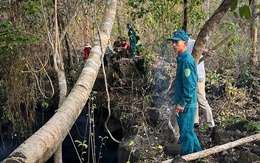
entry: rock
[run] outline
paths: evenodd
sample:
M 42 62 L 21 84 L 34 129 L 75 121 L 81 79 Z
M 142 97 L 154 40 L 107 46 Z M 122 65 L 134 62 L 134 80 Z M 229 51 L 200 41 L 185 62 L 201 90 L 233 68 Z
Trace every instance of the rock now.
M 214 144 L 218 144 L 219 145 L 224 144 L 230 142 L 229 138 L 231 137 L 231 134 L 229 134 L 224 130 L 220 129 L 218 130 L 214 133 L 214 134 L 212 139 L 214 143 Z
M 260 146 L 260 141 L 255 141 L 255 144 L 259 146 Z
M 108 122 L 107 126 L 109 131 L 112 132 L 119 130 L 123 129 L 122 128 L 120 121 L 116 119 L 111 117 Z M 105 132 L 107 132 L 106 130 Z
M 158 110 L 153 108 L 149 108 L 148 110 L 147 108 L 147 115 L 146 119 L 147 117 L 147 122 L 152 126 L 154 127 L 158 124 L 159 114 Z
M 212 135 L 212 140 L 214 144 L 219 145 L 227 143 L 231 141 L 237 140 L 246 136 L 246 135 L 238 130 L 234 131 L 229 131 L 222 129 L 216 129 L 214 133 Z
M 139 72 L 137 68 L 135 66 L 135 62 L 133 60 L 126 58 L 124 59 L 123 59 L 116 61 L 112 66 L 114 67 L 112 67 L 115 72 L 120 76 L 118 77 L 125 79 L 134 75 L 137 75 L 138 77 Z M 129 82 L 128 84 L 130 84 Z
M 243 151 L 241 152 L 239 157 L 236 163 L 251 163 L 255 161 L 259 160 L 259 157 L 256 157 L 258 156 L 252 153 L 248 150 Z
M 255 154 L 260 157 L 260 146 L 256 144 L 248 144 L 250 143 L 246 144 L 242 146 L 240 146 L 241 148 L 237 150 L 243 151 L 241 153 L 245 151 L 245 149 Z
M 173 144 L 168 144 L 164 146 L 163 150 L 166 155 L 174 156 L 179 155 L 181 151 L 181 147 L 180 144 L 176 143 L 171 143 Z
M 135 148 L 133 146 L 139 142 L 139 140 L 135 138 L 129 138 L 129 139 L 122 141 L 123 142 L 119 144 L 118 153 L 118 162 L 116 163 L 126 163 L 127 161 L 134 162 L 138 161 L 138 157 L 135 155 L 136 151 L 135 153 Z M 132 145 L 131 147 L 130 144 L 132 141 L 136 143 Z M 132 157 L 129 157 L 130 156 Z M 131 160 L 128 160 L 129 159 Z
M 234 131 L 238 130 L 242 132 L 246 131 L 245 127 L 244 126 L 249 122 L 247 121 L 239 121 L 239 122 L 226 126 L 226 128 L 224 129 Z

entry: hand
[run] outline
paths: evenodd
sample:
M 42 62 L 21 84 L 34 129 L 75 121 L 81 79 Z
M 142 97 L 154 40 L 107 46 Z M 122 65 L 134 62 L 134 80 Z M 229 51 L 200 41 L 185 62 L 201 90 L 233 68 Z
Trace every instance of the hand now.
M 208 50 L 207 55 L 211 57 L 215 55 L 215 51 L 213 50 Z
M 181 105 L 177 104 L 175 110 L 176 108 L 176 114 L 178 115 L 179 112 L 183 112 L 184 110 L 184 109 Z

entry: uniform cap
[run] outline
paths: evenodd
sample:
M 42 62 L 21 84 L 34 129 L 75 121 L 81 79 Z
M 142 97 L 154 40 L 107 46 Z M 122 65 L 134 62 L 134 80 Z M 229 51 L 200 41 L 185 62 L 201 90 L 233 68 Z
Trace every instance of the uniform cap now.
M 173 41 L 178 41 L 182 40 L 186 42 L 188 42 L 189 37 L 187 33 L 183 30 L 178 30 L 174 32 L 174 34 L 171 38 L 167 39 Z

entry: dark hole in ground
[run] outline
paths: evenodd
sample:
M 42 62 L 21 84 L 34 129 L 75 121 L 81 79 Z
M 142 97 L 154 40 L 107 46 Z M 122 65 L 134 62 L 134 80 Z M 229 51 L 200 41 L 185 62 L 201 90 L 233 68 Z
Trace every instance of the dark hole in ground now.
M 81 161 L 78 159 L 85 159 L 81 162 L 93 162 L 94 158 L 98 163 L 117 163 L 118 159 L 117 149 L 119 144 L 113 140 L 110 136 L 106 131 L 104 125 L 104 120 L 99 119 L 98 117 L 94 118 L 95 119 L 94 128 L 90 126 L 89 117 L 86 113 L 85 115 L 80 115 L 70 131 L 70 135 L 67 136 L 64 141 L 62 150 L 63 156 L 63 163 L 76 163 Z M 0 161 L 4 160 L 4 159 L 20 145 L 19 141 L 15 139 L 2 138 L 0 145 Z M 119 122 L 115 119 L 112 116 L 108 123 L 108 128 L 111 129 L 111 133 L 115 139 L 121 141 L 122 137 L 122 130 L 118 124 Z M 53 156 L 46 163 L 53 163 Z M 87 145 L 87 148 L 83 148 L 83 143 L 84 144 Z M 92 135 L 92 141 L 88 136 Z M 89 131 L 91 127 L 92 131 L 90 133 Z M 72 141 L 74 141 L 74 146 L 72 142 Z M 77 149 L 77 153 L 76 151 L 75 147 Z M 78 145 L 81 143 L 82 145 Z

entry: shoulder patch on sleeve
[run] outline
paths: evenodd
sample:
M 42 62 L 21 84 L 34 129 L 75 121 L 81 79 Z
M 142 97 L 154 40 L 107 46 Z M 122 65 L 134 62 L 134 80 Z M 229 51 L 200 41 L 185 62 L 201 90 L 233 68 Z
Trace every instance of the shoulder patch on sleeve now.
M 190 76 L 190 69 L 185 69 L 184 72 L 185 76 L 188 77 Z

